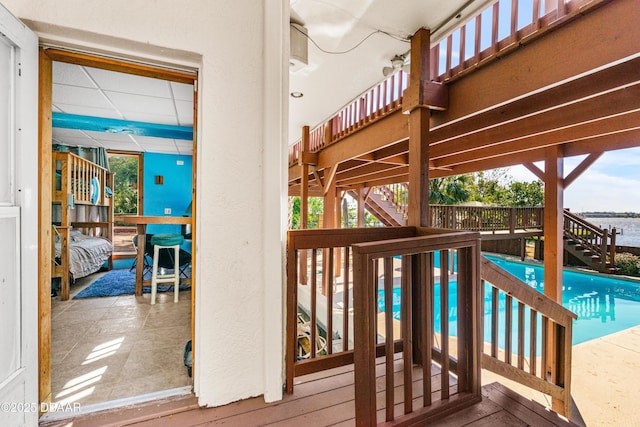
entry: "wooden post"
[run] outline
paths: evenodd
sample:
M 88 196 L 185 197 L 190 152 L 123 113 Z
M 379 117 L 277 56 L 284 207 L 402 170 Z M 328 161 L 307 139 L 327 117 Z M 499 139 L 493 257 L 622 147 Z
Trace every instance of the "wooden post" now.
M 601 254 L 600 260 L 601 270 L 602 272 L 606 268 L 607 258 L 607 252 L 608 246 L 609 234 L 607 229 L 603 229 L 603 233 L 600 250 Z
M 336 191 L 335 180 L 331 180 L 331 182 L 324 182 L 328 187 L 325 192 L 323 210 L 323 228 L 336 228 Z M 329 258 L 330 254 L 328 248 L 323 251 L 322 263 L 323 265 L 322 294 L 326 296 L 328 292 L 332 291 L 329 284 L 330 275 L 334 273 L 330 268 Z M 330 283 L 334 283 L 332 279 Z
M 364 217 L 365 207 L 365 203 L 368 193 L 368 187 L 363 187 L 358 190 L 357 211 L 358 227 L 365 227 Z
M 408 187 L 408 215 L 407 222 L 409 226 L 430 227 L 429 190 L 429 144 L 430 110 L 425 100 L 424 89 L 430 82 L 430 33 L 428 29 L 420 28 L 413 36 L 411 40 L 411 64 L 409 85 L 403 96 L 403 113 L 409 113 L 409 156 Z M 424 288 L 425 273 L 423 269 L 427 259 L 417 258 L 414 267 L 415 271 L 412 276 L 413 318 L 412 326 L 413 332 L 413 357 L 415 362 L 428 366 L 431 362 L 427 355 L 430 351 L 430 347 L 425 324 L 421 321 L 427 317 L 426 312 L 425 295 L 429 295 L 429 291 Z
M 309 165 L 303 162 L 304 154 L 309 151 L 310 139 L 310 130 L 309 126 L 304 126 L 302 130 L 301 149 L 299 160 L 299 165 L 301 168 L 301 181 L 300 204 L 300 229 L 308 229 L 308 213 Z M 308 264 L 308 250 L 301 250 L 299 256 L 299 262 L 300 268 L 299 279 L 301 284 L 307 284 L 308 282 L 307 272 Z
M 430 34 L 428 29 L 420 28 L 411 39 L 411 69 L 409 86 L 405 92 L 403 106 L 404 112 L 409 112 L 409 181 L 408 226 L 430 226 L 428 201 L 429 193 L 429 132 L 430 110 L 424 99 L 424 87 L 429 84 L 430 58 Z
M 562 301 L 563 244 L 563 192 L 564 188 L 563 169 L 563 159 L 561 149 L 558 145 L 547 148 L 544 173 L 545 181 L 544 238 L 544 294 L 561 304 Z M 558 350 L 555 346 L 557 330 L 554 326 L 549 326 L 546 365 L 547 378 L 554 382 L 557 377 L 558 368 L 557 359 Z M 560 413 L 564 412 L 564 402 L 553 397 L 552 402 L 552 410 Z
M 615 267 L 616 246 L 616 237 L 617 231 L 615 227 L 611 229 L 611 238 L 609 250 L 610 250 L 610 257 L 611 267 Z
M 337 191 L 335 199 L 336 221 L 336 228 L 342 227 L 347 228 L 347 225 L 343 224 L 344 218 L 348 221 L 348 213 L 345 213 L 346 207 L 342 202 L 344 200 L 346 201 L 341 191 Z M 337 277 L 341 277 L 341 268 L 342 248 L 336 248 L 334 252 L 334 267 L 335 271 L 334 275 Z
M 545 164 L 545 184 L 544 195 L 545 199 L 544 220 L 544 285 L 544 294 L 560 303 L 562 302 L 563 230 L 563 159 L 559 147 L 555 146 L 547 149 L 547 154 Z
M 376 392 L 375 359 L 376 355 L 375 344 L 375 327 L 376 321 L 375 304 L 370 303 L 375 300 L 374 287 L 369 285 L 375 280 L 371 266 L 371 262 L 366 254 L 361 254 L 358 246 L 353 247 L 353 261 L 354 275 L 353 279 L 354 323 L 354 346 L 355 408 L 356 422 L 358 426 L 371 426 L 376 425 Z

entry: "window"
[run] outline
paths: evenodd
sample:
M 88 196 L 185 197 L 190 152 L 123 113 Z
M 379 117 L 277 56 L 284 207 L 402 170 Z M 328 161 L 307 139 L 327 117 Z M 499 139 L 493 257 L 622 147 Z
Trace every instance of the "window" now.
M 142 215 L 142 182 L 138 179 L 141 175 L 142 165 L 142 156 L 138 154 L 120 153 L 109 153 L 109 167 L 111 172 L 114 173 L 114 231 L 113 235 L 114 253 L 119 254 L 135 253 L 135 249 L 132 240 L 136 233 L 136 227 L 124 224 L 121 218 L 126 215 Z

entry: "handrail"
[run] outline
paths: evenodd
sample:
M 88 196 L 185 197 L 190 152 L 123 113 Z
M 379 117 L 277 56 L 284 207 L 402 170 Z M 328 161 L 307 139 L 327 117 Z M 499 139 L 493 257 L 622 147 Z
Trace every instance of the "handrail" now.
M 407 425 L 421 425 L 481 400 L 480 364 L 481 360 L 481 307 L 479 269 L 480 239 L 477 232 L 461 232 L 428 228 L 417 228 L 418 236 L 401 239 L 353 244 L 355 337 L 354 356 L 356 424 L 361 425 L 375 425 L 377 418 L 377 400 L 376 365 L 376 344 L 381 336 L 385 344 L 385 384 L 384 397 L 386 422 Z M 394 379 L 394 344 L 399 340 L 402 346 L 403 381 Z M 393 326 L 393 293 L 400 283 L 400 326 L 395 333 Z M 449 271 L 448 250 L 455 248 L 457 252 L 457 274 L 455 283 L 450 283 L 449 275 L 440 273 Z M 379 309 L 372 304 L 379 296 L 381 288 L 384 296 L 384 326 L 376 328 Z M 422 365 L 422 389 L 417 391 L 412 367 L 414 362 Z M 404 395 L 402 408 L 395 408 L 395 394 Z M 457 375 L 457 386 L 452 388 L 450 382 L 450 374 Z M 432 380 L 439 375 L 439 387 L 432 385 Z M 432 360 L 438 360 L 440 368 L 432 364 Z M 434 262 L 436 250 L 439 269 Z
M 286 390 L 293 392 L 293 377 L 353 363 L 356 377 L 356 423 L 376 424 L 375 386 L 362 388 L 362 378 L 375 378 L 376 357 L 386 356 L 387 418 L 402 422 L 412 417 L 437 416 L 480 399 L 480 328 L 477 323 L 480 319 L 479 278 L 479 233 L 413 227 L 295 230 L 288 233 L 287 266 L 287 313 Z M 405 361 L 404 415 L 394 416 L 394 355 L 400 351 Z M 423 378 L 439 378 L 442 386 L 431 391 L 431 380 L 423 381 L 422 406 L 412 398 L 413 372 L 413 357 L 418 362 L 423 361 Z M 434 251 L 440 251 L 439 261 L 443 271 L 449 271 L 448 249 L 458 249 L 458 284 L 448 284 L 448 274 L 437 282 L 433 280 L 439 274 L 434 261 Z M 401 320 L 394 319 L 394 287 L 401 283 Z M 431 301 L 427 295 L 438 295 L 433 286 L 443 289 L 441 298 L 429 306 L 422 305 L 424 301 Z M 450 351 L 448 342 L 456 335 L 467 344 Z M 446 300 L 450 294 L 456 296 L 460 309 L 452 312 Z M 337 254 L 343 251 L 342 270 L 336 274 L 333 264 Z M 300 254 L 310 249 L 310 265 L 300 267 Z M 449 387 L 449 375 L 444 372 L 455 374 L 458 380 L 457 386 Z M 307 270 L 310 283 L 306 285 L 299 282 L 303 270 Z M 361 275 L 363 262 L 374 275 Z M 431 341 L 435 328 L 441 338 L 440 343 Z M 403 351 L 411 348 L 411 341 L 424 350 Z M 374 399 L 365 404 L 361 400 L 372 393 Z M 298 339 L 308 346 L 299 353 Z M 448 330 L 450 322 L 458 322 L 450 335 Z M 364 281 L 380 275 L 380 281 Z M 440 368 L 432 364 L 432 360 L 440 363 Z M 419 326 L 431 322 L 424 329 Z M 413 410 L 413 406 L 427 408 Z M 371 299 L 362 295 L 367 292 Z M 438 391 L 441 398 L 436 402 Z
M 431 80 L 441 82 L 450 82 L 503 56 L 520 45 L 531 41 L 583 14 L 612 0 L 563 0 L 545 1 L 535 0 L 531 2 L 531 13 L 518 13 L 521 5 L 519 0 L 501 0 L 495 2 L 460 26 L 438 40 L 432 40 L 431 53 Z M 407 75 L 400 71 L 368 90 L 340 109 L 328 119 L 322 122 L 313 129 L 328 127 L 328 134 L 325 138 L 322 147 L 329 145 L 371 123 L 402 107 L 403 90 L 409 85 Z M 289 167 L 296 165 L 299 157 L 301 141 L 297 141 L 289 147 Z M 507 15 L 508 25 L 504 25 L 501 10 Z M 509 29 L 508 34 L 502 34 L 504 27 Z M 489 31 L 482 30 L 487 26 L 491 27 Z
M 339 110 L 327 120 L 322 122 L 311 130 L 309 151 L 313 153 L 376 121 L 401 108 L 403 94 L 408 85 L 408 74 L 400 70 L 365 92 Z M 289 167 L 297 164 L 300 157 L 301 147 L 301 139 L 289 147 Z M 318 136 L 314 137 L 315 132 Z
M 353 325 L 349 302 L 352 290 L 351 275 L 353 268 L 350 253 L 353 244 L 375 240 L 385 240 L 413 236 L 417 233 L 414 227 L 387 227 L 385 228 L 319 229 L 292 230 L 288 232 L 287 253 L 287 321 L 286 346 L 287 350 L 286 367 L 286 388 L 289 393 L 293 393 L 293 381 L 294 377 L 320 371 L 342 365 L 353 363 Z M 343 306 L 341 310 L 333 307 L 336 275 L 325 272 L 334 271 L 333 264 L 339 251 L 342 255 L 342 278 Z M 307 329 L 309 350 L 299 358 L 298 345 L 298 320 L 297 316 L 299 312 L 308 318 L 301 327 Z M 319 336 L 323 334 L 327 344 L 326 354 L 317 354 Z M 308 285 L 299 283 L 302 276 L 309 277 L 312 281 Z M 334 345 L 333 334 L 341 340 L 341 345 Z M 322 292 L 318 296 L 318 290 L 321 285 Z M 308 261 L 301 264 L 300 258 Z M 301 252 L 311 252 L 310 256 Z M 327 330 L 332 332 L 327 338 Z
M 485 298 L 485 342 L 488 334 L 489 349 L 485 348 L 482 358 L 482 367 L 486 369 L 549 395 L 554 399 L 553 409 L 566 417 L 571 417 L 571 393 L 572 323 L 578 316 L 557 302 L 530 287 L 483 256 L 481 263 L 481 278 L 488 288 L 489 297 Z M 513 337 L 513 299 L 517 300 L 517 349 L 512 349 Z M 500 338 L 504 339 L 504 348 L 500 352 L 499 347 Z M 501 305 L 505 306 L 504 314 L 498 309 Z M 504 337 L 499 336 L 500 329 L 506 332 Z M 539 361 L 537 349 L 540 343 L 541 349 Z M 529 312 L 528 321 L 526 319 L 525 306 Z
M 430 205 L 432 226 L 447 228 L 480 231 L 508 231 L 513 234 L 517 230 L 539 230 L 543 228 L 544 207 L 503 207 L 481 206 L 447 205 Z
M 607 229 L 602 229 L 569 211 L 570 210 L 564 209 L 564 235 L 573 240 L 579 243 L 596 255 L 600 257 L 600 262 L 602 269 L 606 268 L 608 262 L 615 264 L 615 236 L 616 232 L 614 228 L 610 234 Z
M 570 0 L 538 1 L 529 2 L 531 10 L 523 13 L 519 13 L 523 2 L 518 0 L 501 0 L 495 2 L 441 39 L 432 47 L 433 69 L 437 70 L 437 76 L 432 76 L 433 80 L 445 82 L 460 77 L 476 68 L 502 56 L 509 51 L 573 19 L 577 16 L 611 0 Z M 507 25 L 503 22 L 506 17 L 508 21 Z M 484 30 L 488 25 L 491 30 Z

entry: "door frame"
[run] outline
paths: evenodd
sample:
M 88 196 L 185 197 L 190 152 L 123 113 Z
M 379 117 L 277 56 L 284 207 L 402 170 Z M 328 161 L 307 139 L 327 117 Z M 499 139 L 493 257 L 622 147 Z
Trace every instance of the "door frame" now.
M 39 391 L 39 401 L 47 403 L 51 402 L 51 300 L 50 296 L 51 262 L 51 234 L 52 142 L 52 61 L 63 62 L 182 83 L 192 84 L 194 89 L 194 121 L 192 175 L 192 265 L 191 290 L 191 323 L 192 341 L 195 346 L 195 308 L 197 227 L 196 210 L 197 120 L 198 69 L 191 67 L 178 67 L 181 71 L 166 66 L 136 62 L 132 60 L 114 59 L 118 56 L 102 56 L 89 52 L 80 53 L 76 50 L 67 50 L 58 47 L 52 48 L 41 45 L 39 63 L 39 116 L 40 190 L 39 224 L 41 251 L 39 275 L 39 305 L 38 309 L 39 335 L 39 373 L 38 377 Z

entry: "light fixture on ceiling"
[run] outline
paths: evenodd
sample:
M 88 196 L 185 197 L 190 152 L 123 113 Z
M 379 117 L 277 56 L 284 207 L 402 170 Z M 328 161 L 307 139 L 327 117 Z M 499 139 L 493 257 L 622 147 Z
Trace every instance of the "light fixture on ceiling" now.
M 290 96 L 294 98 L 300 98 L 304 96 L 303 92 L 295 91 L 290 93 Z
M 384 76 L 389 76 L 397 71 L 401 70 L 405 72 L 409 72 L 409 64 L 405 64 L 405 55 L 395 55 L 391 60 L 391 67 L 384 67 L 382 71 Z

